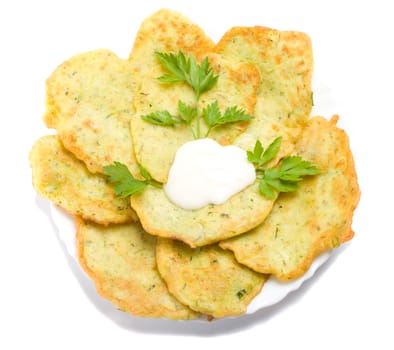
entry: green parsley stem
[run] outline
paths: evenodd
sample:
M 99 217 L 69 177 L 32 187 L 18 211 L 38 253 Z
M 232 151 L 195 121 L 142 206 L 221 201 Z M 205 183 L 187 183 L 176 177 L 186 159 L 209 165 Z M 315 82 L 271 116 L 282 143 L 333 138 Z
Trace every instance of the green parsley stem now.
M 200 95 L 197 91 L 196 98 L 197 113 L 196 120 L 196 136 L 193 132 L 193 137 L 196 139 L 200 139 L 201 137 L 200 121 L 201 117 L 200 113 L 198 111 L 198 106 Z
M 163 188 L 163 184 L 157 181 L 152 179 L 153 180 L 149 180 L 148 183 L 150 185 L 156 188 L 160 188 L 159 189 Z
M 192 133 L 193 137 L 194 140 L 198 139 L 197 138 L 193 128 L 191 124 L 189 124 L 189 127 Z

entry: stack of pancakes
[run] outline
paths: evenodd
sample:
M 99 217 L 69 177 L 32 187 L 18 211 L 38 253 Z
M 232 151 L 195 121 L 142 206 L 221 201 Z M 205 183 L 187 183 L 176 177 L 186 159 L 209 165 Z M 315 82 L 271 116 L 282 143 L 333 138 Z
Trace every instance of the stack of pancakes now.
M 271 275 L 285 282 L 300 277 L 306 272 L 317 255 L 353 238 L 352 217 L 360 196 L 355 168 L 346 133 L 336 126 L 337 118 L 310 117 L 313 100 L 311 84 L 313 61 L 311 42 L 305 33 L 276 30 L 264 27 L 233 27 L 216 44 L 196 25 L 180 14 L 167 10 L 161 10 L 144 20 L 138 32 L 129 58 L 125 60 L 104 49 L 79 54 L 61 64 L 47 80 L 47 109 L 44 116 L 45 124 L 57 132 L 38 139 L 30 153 L 34 186 L 39 194 L 74 216 L 76 221 L 79 263 L 95 283 L 99 293 L 120 309 L 133 315 L 172 319 L 217 318 L 243 314 Z M 156 79 L 165 72 L 156 56 L 156 51 L 192 55 L 199 61 L 207 57 L 219 79 L 217 85 L 200 98 L 199 109 L 217 100 L 221 108 L 237 105 L 255 117 L 249 122 L 235 123 L 215 129 L 209 136 L 223 145 L 233 144 L 250 151 L 259 139 L 265 148 L 278 136 L 283 137 L 280 152 L 271 162 L 272 167 L 288 155 L 298 155 L 318 166 L 321 174 L 303 180 L 298 191 L 279 195 L 273 200 L 268 200 L 259 193 L 257 182 L 233 196 L 223 204 L 207 206 L 197 210 L 188 210 L 178 207 L 169 200 L 162 189 L 150 186 L 129 198 L 117 198 L 102 168 L 117 161 L 125 164 L 136 179 L 141 177 L 138 164 L 146 168 L 155 180 L 165 184 L 177 149 L 194 137 L 186 126 L 166 127 L 148 124 L 140 116 L 161 110 L 176 113 L 178 101 L 193 103 L 193 93 L 185 83 L 164 84 Z

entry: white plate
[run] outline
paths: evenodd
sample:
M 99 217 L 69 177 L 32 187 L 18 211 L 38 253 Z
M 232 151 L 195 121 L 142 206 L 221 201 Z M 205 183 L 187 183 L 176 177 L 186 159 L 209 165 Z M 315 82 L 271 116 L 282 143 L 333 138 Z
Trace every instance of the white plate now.
M 316 258 L 307 272 L 301 277 L 290 282 L 282 282 L 272 277 L 265 283 L 261 292 L 249 305 L 246 314 L 251 314 L 262 309 L 276 304 L 285 299 L 288 294 L 300 288 L 303 283 L 314 275 L 317 269 L 327 261 L 331 254 L 331 252 L 325 252 Z M 60 239 L 64 244 L 70 256 L 77 261 L 75 234 L 76 230 L 74 222 L 71 217 L 67 215 L 51 203 L 50 208 L 50 214 L 56 227 Z M 101 301 L 100 297 L 95 294 L 88 294 L 88 296 L 95 305 Z M 81 268 L 84 278 L 88 280 L 90 279 Z M 124 312 L 118 311 L 120 315 L 124 315 Z

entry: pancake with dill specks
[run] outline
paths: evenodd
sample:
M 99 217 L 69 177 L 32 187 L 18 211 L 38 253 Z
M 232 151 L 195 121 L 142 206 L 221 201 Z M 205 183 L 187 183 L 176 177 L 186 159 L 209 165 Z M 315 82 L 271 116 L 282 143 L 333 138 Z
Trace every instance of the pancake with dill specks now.
M 158 62 L 155 53 L 156 51 L 163 52 L 172 52 L 177 53 L 179 50 L 186 54 L 193 54 L 196 58 L 200 58 L 208 52 L 212 52 L 215 44 L 204 32 L 199 26 L 191 22 L 188 18 L 177 12 L 166 9 L 162 9 L 148 17 L 143 21 L 138 31 L 130 54 L 129 59 L 139 65 L 141 76 L 145 76 L 151 69 L 158 66 Z
M 75 158 L 72 153 L 66 150 L 61 143 L 58 137 L 54 135 L 48 135 L 38 139 L 32 148 L 29 155 L 32 171 L 33 185 L 39 195 L 50 200 L 55 204 L 69 213 L 73 215 L 78 215 L 86 219 L 102 224 L 119 223 L 123 223 L 138 220 L 136 214 L 130 207 L 127 199 L 117 198 L 114 194 L 112 186 L 108 183 L 106 177 L 99 174 L 93 174 L 88 171 L 84 163 Z
M 267 276 L 255 272 L 237 262 L 231 252 L 223 250 L 216 245 L 212 245 L 193 249 L 178 241 L 159 238 L 156 249 L 157 265 L 160 273 L 167 285 L 170 292 L 180 301 L 195 311 L 207 314 L 217 318 L 238 315 L 245 313 L 248 305 L 261 290 L 265 281 L 267 280 Z
M 121 162 L 127 165 L 134 175 L 139 173 L 133 151 L 129 124 L 134 112 L 133 102 L 137 80 L 136 65 L 127 60 L 119 59 L 112 51 L 101 49 L 76 55 L 63 63 L 51 74 L 46 83 L 47 107 L 44 120 L 48 127 L 56 129 L 66 149 L 70 151 L 79 159 L 83 161 L 91 172 L 103 173 L 103 167 L 117 161 Z
M 219 246 L 233 251 L 238 261 L 261 273 L 271 274 L 282 280 L 286 281 L 300 277 L 308 270 L 315 257 L 322 252 L 336 247 L 352 238 L 354 234 L 351 227 L 353 214 L 358 202 L 360 195 L 353 159 L 346 133 L 336 126 L 337 116 L 328 121 L 320 117 L 314 117 L 310 121 L 296 147 L 296 151 L 303 159 L 308 160 L 320 168 L 322 174 L 303 179 L 297 192 L 281 194 L 275 203 L 271 213 L 261 225 L 249 232 L 235 238 L 221 242 Z
M 274 200 L 268 200 L 259 193 L 258 183 L 256 182 L 234 195 L 224 203 L 216 205 L 211 204 L 197 210 L 189 210 L 181 208 L 170 201 L 163 190 L 149 185 L 141 192 L 130 197 L 130 205 L 136 212 L 145 230 L 149 233 L 161 237 L 181 240 L 192 247 L 207 245 L 248 231 L 260 224 L 270 212 Z
M 138 223 L 104 226 L 77 219 L 77 231 L 78 253 L 79 262 L 88 275 L 92 278 L 99 294 L 110 301 L 119 309 L 136 316 L 174 319 L 194 319 L 200 315 L 182 304 L 170 294 L 156 267 L 155 249 L 156 245 L 156 238 L 147 234 Z
M 254 114 L 254 118 L 251 122 L 247 131 L 239 136 L 234 142 L 234 144 L 247 150 L 252 150 L 257 138 L 264 144 L 269 144 L 278 136 L 282 136 L 282 142 L 280 150 L 272 164 L 292 152 L 295 144 L 301 133 L 309 116 L 312 106 L 312 99 L 311 80 L 313 68 L 313 58 L 312 47 L 310 39 L 305 33 L 293 31 L 281 31 L 264 27 L 257 26 L 253 27 L 235 27 L 226 32 L 214 49 L 225 58 L 240 62 L 251 64 L 257 68 L 260 74 L 260 82 Z

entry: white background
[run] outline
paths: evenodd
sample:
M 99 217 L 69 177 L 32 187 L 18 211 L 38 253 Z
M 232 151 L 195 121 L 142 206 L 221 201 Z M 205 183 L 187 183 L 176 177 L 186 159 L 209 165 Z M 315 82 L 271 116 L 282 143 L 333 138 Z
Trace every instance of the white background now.
M 393 349 L 394 302 L 393 275 L 394 228 L 392 224 L 393 212 L 393 97 L 394 93 L 393 14 L 389 9 L 390 1 L 229 1 L 72 1 L 4 1 L 0 4 L 0 128 L 2 224 L 0 243 L 0 349 L 121 349 L 142 347 L 246 349 L 247 345 L 264 349 L 338 349 L 353 348 Z M 307 283 L 280 305 L 237 320 L 223 320 L 210 323 L 177 322 L 130 317 L 127 322 L 119 321 L 107 301 L 95 306 L 88 297 L 94 286 L 82 282 L 72 261 L 67 256 L 48 216 L 48 202 L 38 199 L 32 187 L 28 153 L 35 140 L 48 132 L 41 119 L 44 109 L 44 81 L 60 63 L 77 53 L 104 47 L 110 49 L 124 59 L 128 56 L 136 32 L 143 18 L 162 7 L 181 11 L 216 40 L 233 25 L 262 25 L 284 30 L 299 30 L 310 34 L 314 47 L 316 87 L 314 112 L 328 117 L 337 112 L 341 117 L 339 124 L 349 134 L 358 172 L 362 195 L 354 220 L 355 239 L 342 249 Z

